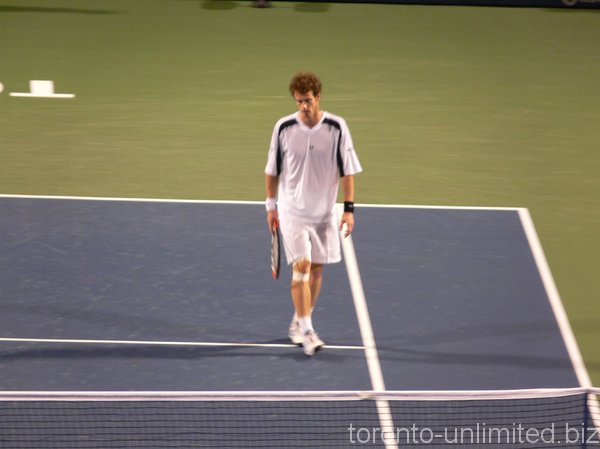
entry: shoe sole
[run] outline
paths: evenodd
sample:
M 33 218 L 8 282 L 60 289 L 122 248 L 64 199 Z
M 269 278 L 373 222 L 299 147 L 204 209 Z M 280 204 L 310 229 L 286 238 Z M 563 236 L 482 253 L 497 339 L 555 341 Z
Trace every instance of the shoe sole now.
M 313 352 L 311 353 L 309 353 L 305 351 L 303 352 L 308 356 L 312 356 L 315 354 L 324 347 L 324 343 L 320 343 L 322 344 L 315 346 Z

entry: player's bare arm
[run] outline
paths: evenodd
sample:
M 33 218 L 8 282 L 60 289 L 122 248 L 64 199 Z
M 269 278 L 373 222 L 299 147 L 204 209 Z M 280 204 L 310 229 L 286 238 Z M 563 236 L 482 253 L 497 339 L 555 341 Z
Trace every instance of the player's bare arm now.
M 265 175 L 265 187 L 266 191 L 267 203 L 271 203 L 277 198 L 278 184 L 279 178 L 276 176 Z M 270 232 L 273 232 L 273 227 L 275 223 L 278 223 L 278 214 L 276 209 L 273 204 L 267 204 L 267 219 L 268 225 Z
M 352 233 L 354 226 L 354 215 L 353 211 L 354 195 L 354 175 L 348 175 L 341 178 L 342 189 L 344 202 L 345 206 L 345 210 L 342 216 L 340 224 L 340 231 L 346 223 L 346 230 L 343 237 L 348 237 Z

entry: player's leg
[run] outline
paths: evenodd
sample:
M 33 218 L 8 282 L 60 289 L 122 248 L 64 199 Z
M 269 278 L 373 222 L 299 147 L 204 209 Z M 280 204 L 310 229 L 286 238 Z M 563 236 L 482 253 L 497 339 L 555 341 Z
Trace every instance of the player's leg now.
M 311 263 L 308 258 L 303 258 L 292 263 L 293 270 L 291 284 L 291 295 L 295 310 L 302 332 L 304 333 L 312 329 L 312 323 L 310 318 L 311 300 L 311 292 L 309 284 Z
M 311 263 L 310 268 L 310 274 L 308 284 L 310 292 L 310 305 L 309 314 L 311 318 L 311 325 L 312 323 L 312 313 L 316 304 L 317 299 L 321 290 L 323 270 L 323 265 Z M 304 335 L 300 327 L 298 313 L 295 312 L 289 327 L 288 333 L 289 337 L 294 344 L 300 345 L 303 343 Z
M 335 222 L 328 222 L 308 227 L 308 231 L 311 248 L 311 260 L 310 275 L 308 281 L 311 294 L 311 325 L 312 323 L 312 312 L 315 306 L 320 293 L 323 280 L 323 272 L 324 264 L 331 263 L 335 263 L 341 261 L 341 252 L 337 227 Z M 303 345 L 306 353 L 311 355 L 325 344 L 314 330 L 305 335 Z
M 323 275 L 323 264 L 312 263 L 310 268 L 309 287 L 311 295 L 311 314 L 316 305 L 317 300 L 319 296 L 321 288 Z
M 309 282 L 311 271 L 311 264 L 309 259 L 303 259 L 293 263 L 293 271 L 291 287 L 292 296 L 298 320 L 300 331 L 303 336 L 302 344 L 305 354 L 312 355 L 324 345 L 318 336 L 313 327 L 311 313 L 311 291 Z
M 311 256 L 313 252 L 313 236 L 315 232 L 313 225 L 300 224 L 292 221 L 288 222 L 280 216 L 280 226 L 287 258 L 292 267 L 291 295 L 295 310 L 295 314 L 289 329 L 290 339 L 296 344 L 302 344 L 307 355 L 311 355 L 323 346 L 323 343 L 315 332 L 313 327 L 311 314 L 313 303 L 313 291 L 315 301 L 321 288 L 322 270 L 322 263 L 316 264 L 314 270 L 312 269 Z M 314 283 L 310 283 L 311 271 L 315 277 Z
M 302 345 L 304 338 L 304 333 L 301 329 L 300 322 L 300 318 L 310 314 L 310 288 L 306 280 L 310 275 L 310 269 L 311 263 L 310 259 L 311 249 L 308 233 L 304 225 L 295 220 L 291 220 L 286 216 L 280 215 L 280 229 L 283 241 L 283 245 L 288 263 L 292 266 L 291 296 L 294 309 L 294 313 L 288 329 L 288 335 L 291 341 L 297 345 Z

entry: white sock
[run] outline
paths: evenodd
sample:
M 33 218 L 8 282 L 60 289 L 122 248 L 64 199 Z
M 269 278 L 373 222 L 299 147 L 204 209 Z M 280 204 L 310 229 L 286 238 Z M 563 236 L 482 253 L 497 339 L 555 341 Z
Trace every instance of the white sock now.
M 310 316 L 305 316 L 307 317 L 300 318 L 299 321 L 300 328 L 302 333 L 304 334 L 308 332 L 309 331 L 314 331 L 312 320 Z
M 296 312 L 295 311 L 293 317 L 292 321 L 297 322 L 299 321 L 299 318 Z M 313 310 L 314 312 L 314 307 L 311 307 L 310 310 L 310 315 L 308 316 L 312 316 Z

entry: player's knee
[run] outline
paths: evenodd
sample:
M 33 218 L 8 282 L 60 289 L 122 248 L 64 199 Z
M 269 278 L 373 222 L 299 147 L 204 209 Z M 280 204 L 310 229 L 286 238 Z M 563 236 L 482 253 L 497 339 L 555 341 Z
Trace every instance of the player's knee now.
M 310 259 L 305 258 L 297 260 L 293 264 L 293 270 L 294 272 L 305 273 L 310 273 L 311 265 L 311 263 Z
M 306 259 L 301 259 L 294 262 L 293 265 L 292 282 L 300 282 L 304 283 L 309 281 L 310 278 L 311 264 L 310 260 Z

